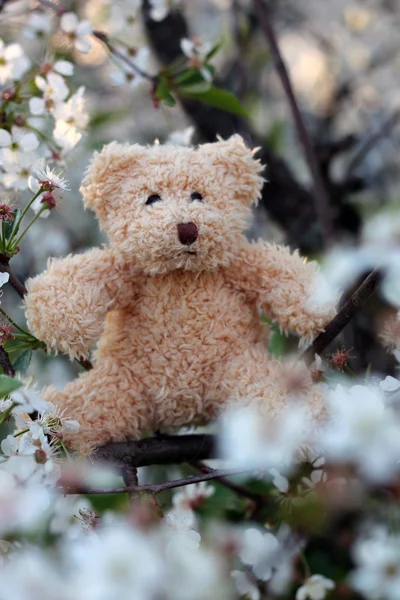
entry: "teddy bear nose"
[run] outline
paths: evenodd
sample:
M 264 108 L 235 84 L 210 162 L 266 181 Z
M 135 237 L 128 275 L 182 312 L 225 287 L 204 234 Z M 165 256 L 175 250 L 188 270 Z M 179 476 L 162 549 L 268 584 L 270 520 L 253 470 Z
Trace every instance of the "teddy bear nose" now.
M 193 244 L 196 240 L 198 236 L 198 227 L 192 222 L 187 223 L 179 223 L 177 226 L 178 231 L 178 235 L 180 242 L 184 245 L 189 245 Z

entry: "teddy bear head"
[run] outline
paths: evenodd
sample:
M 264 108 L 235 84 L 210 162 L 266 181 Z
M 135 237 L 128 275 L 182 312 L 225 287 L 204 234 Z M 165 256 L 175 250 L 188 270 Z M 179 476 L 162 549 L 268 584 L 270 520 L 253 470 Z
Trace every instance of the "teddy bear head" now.
M 81 188 L 85 204 L 96 212 L 102 229 L 106 232 L 112 247 L 135 260 L 146 273 L 154 275 L 181 269 L 194 271 L 213 270 L 230 263 L 238 244 L 238 238 L 249 225 L 252 205 L 258 201 L 264 180 L 260 174 L 262 167 L 238 134 L 229 139 L 192 148 L 158 145 L 148 147 L 113 143 L 106 145 L 100 153 L 95 153 L 87 172 Z

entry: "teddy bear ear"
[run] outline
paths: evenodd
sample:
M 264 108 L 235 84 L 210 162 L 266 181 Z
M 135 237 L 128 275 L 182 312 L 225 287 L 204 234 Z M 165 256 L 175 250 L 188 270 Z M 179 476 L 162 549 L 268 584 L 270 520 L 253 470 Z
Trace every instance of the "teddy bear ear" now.
M 110 198 L 118 189 L 118 184 L 126 175 L 126 169 L 132 167 L 139 162 L 147 150 L 138 144 L 132 145 L 113 142 L 104 146 L 102 150 L 94 153 L 86 170 L 80 189 L 82 195 L 86 206 L 95 210 L 100 210 L 106 200 Z
M 259 148 L 250 149 L 245 143 L 243 139 L 240 135 L 236 134 L 225 140 L 218 138 L 218 142 L 206 144 L 199 147 L 199 150 L 203 156 L 207 156 L 212 163 L 224 177 L 224 186 L 232 186 L 236 197 L 246 205 L 256 204 L 261 196 L 261 192 L 265 179 L 260 175 L 264 170 L 264 166 L 254 156 Z

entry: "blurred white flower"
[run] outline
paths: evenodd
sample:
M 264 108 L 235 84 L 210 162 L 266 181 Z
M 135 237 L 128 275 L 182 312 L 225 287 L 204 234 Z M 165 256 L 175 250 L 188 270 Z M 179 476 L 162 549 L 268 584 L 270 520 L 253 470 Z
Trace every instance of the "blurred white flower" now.
M 88 600 L 94 600 L 129 597 L 134 598 L 149 598 L 156 597 L 160 586 L 160 582 L 165 580 L 166 574 L 164 565 L 152 536 L 145 534 L 121 524 L 98 531 L 95 535 L 88 535 L 80 539 L 78 544 L 71 543 L 68 549 L 69 562 L 74 571 L 73 580 L 74 590 L 86 590 L 86 596 Z
M 20 78 L 24 75 L 31 65 L 30 60 L 26 57 L 20 44 L 15 43 L 8 46 L 4 45 L 4 41 L 0 38 L 0 85 L 4 85 Z
M 76 93 L 71 96 L 68 101 L 57 106 L 54 112 L 54 117 L 56 121 L 55 127 L 53 133 L 54 138 L 59 145 L 66 151 L 71 150 L 80 141 L 89 121 L 89 116 L 86 110 L 86 104 L 84 95 L 85 89 L 82 85 Z
M 187 146 L 192 146 L 192 140 L 195 130 L 194 126 L 190 126 L 181 130 L 177 130 L 170 133 L 165 143 L 168 145 Z
M 49 72 L 46 78 L 40 76 L 36 76 L 35 79 L 36 86 L 44 93 L 42 98 L 35 97 L 30 99 L 29 104 L 30 112 L 34 115 L 41 115 L 46 111 L 52 113 L 61 102 L 68 96 L 69 90 L 62 76 L 54 72 Z
M 114 70 L 111 72 L 110 77 L 111 82 L 114 86 L 127 85 L 131 87 L 136 87 L 144 81 L 146 80 L 141 74 L 135 71 L 129 65 L 122 61 L 119 61 L 118 66 L 115 66 Z M 149 68 L 149 61 L 150 55 L 148 47 L 140 47 L 133 56 L 127 49 L 123 49 L 119 52 L 124 55 L 143 72 L 148 72 Z
M 150 17 L 155 21 L 161 21 L 165 19 L 168 15 L 170 11 L 174 6 L 178 6 L 181 2 L 181 0 L 149 0 L 151 8 L 150 13 Z
M 288 403 L 290 405 L 273 419 L 259 414 L 257 410 L 251 407 L 232 409 L 226 412 L 221 421 L 221 431 L 219 442 L 223 458 L 233 462 L 237 467 L 251 469 L 267 469 L 276 468 L 282 471 L 288 470 L 296 455 L 307 438 L 310 426 L 308 410 L 299 403 L 295 404 Z
M 0 273 L 0 288 L 6 283 L 8 282 L 10 277 L 8 273 Z
M 274 486 L 278 489 L 278 491 L 284 494 L 288 492 L 289 488 L 289 483 L 288 479 L 281 475 L 277 469 L 273 468 L 268 470 L 270 471 L 269 472 L 272 476 L 272 482 Z
M 335 585 L 333 581 L 319 574 L 315 574 L 310 577 L 296 592 L 296 600 L 307 600 L 308 597 L 311 600 L 322 600 L 326 597 L 326 593 L 331 590 L 334 589 Z
M 90 22 L 86 20 L 79 21 L 77 15 L 73 12 L 67 12 L 62 15 L 60 21 L 60 27 L 66 34 L 69 40 L 73 45 L 77 51 L 86 54 L 90 51 L 91 45 L 88 36 L 92 34 L 93 28 Z
M 22 191 L 28 189 L 28 178 L 36 167 L 37 161 L 38 159 L 36 153 L 25 151 L 17 152 L 6 148 L 1 151 L 1 165 L 4 171 L 3 173 L 0 173 L 0 180 L 6 189 L 14 188 Z
M 36 485 L 28 480 L 20 484 L 14 474 L 3 469 L 8 462 L 6 461 L 0 464 L 0 535 L 6 535 L 13 532 L 22 532 L 38 525 L 40 519 L 46 515 L 50 502 L 50 497 L 49 493 L 43 485 Z M 19 460 L 19 456 L 13 458 Z
M 209 82 L 212 81 L 212 73 L 205 67 L 207 56 L 212 48 L 212 43 L 201 41 L 197 39 L 193 39 L 183 38 L 180 43 L 181 49 L 183 53 L 189 60 L 189 64 L 191 67 L 199 69 L 200 72 L 205 80 Z
M 255 576 L 263 581 L 267 581 L 272 577 L 274 564 L 280 545 L 276 537 L 271 533 L 267 531 L 263 532 L 255 528 L 250 528 L 245 530 L 241 538 L 240 543 L 239 556 L 242 562 L 246 565 L 251 566 Z
M 173 496 L 173 506 L 179 509 L 192 509 L 202 504 L 204 500 L 213 495 L 215 490 L 213 486 L 209 485 L 205 482 L 201 482 L 199 483 L 186 486 L 180 491 L 176 492 Z
M 230 573 L 235 584 L 235 586 L 240 595 L 245 597 L 249 600 L 259 600 L 261 596 L 255 580 L 251 576 L 248 572 L 235 570 Z
M 349 580 L 351 587 L 368 599 L 397 600 L 400 596 L 400 537 L 394 533 L 390 533 L 384 526 L 368 527 L 368 534 L 359 538 L 353 548 L 353 556 L 357 567 L 350 575 Z
M 46 37 L 52 32 L 54 24 L 54 18 L 51 13 L 34 11 L 29 14 L 23 29 L 23 34 L 25 38 L 33 40 L 34 39 L 41 39 Z
M 37 149 L 39 145 L 39 141 L 33 132 L 28 132 L 24 129 L 16 126 L 11 127 L 11 135 L 6 129 L 0 129 L 0 148 L 6 148 L 11 152 L 17 152 L 21 151 L 25 152 L 29 152 Z M 0 161 L 5 155 L 3 150 L 0 157 Z
M 366 477 L 375 481 L 386 481 L 397 469 L 400 456 L 399 416 L 389 407 L 385 406 L 382 392 L 377 388 L 370 388 L 364 385 L 356 385 L 350 388 L 346 388 L 338 384 L 335 389 L 329 391 L 328 400 L 331 410 L 331 419 L 325 428 L 319 432 L 318 441 L 328 462 L 354 462 Z

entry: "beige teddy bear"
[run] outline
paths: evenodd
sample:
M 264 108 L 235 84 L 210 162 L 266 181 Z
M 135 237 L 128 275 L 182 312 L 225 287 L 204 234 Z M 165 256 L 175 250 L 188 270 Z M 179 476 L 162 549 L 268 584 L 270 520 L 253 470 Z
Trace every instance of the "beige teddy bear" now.
M 48 387 L 44 396 L 80 422 L 79 448 L 86 451 L 110 441 L 135 440 L 148 432 L 210 422 L 228 402 L 256 403 L 273 416 L 291 396 L 290 375 L 282 364 L 267 353 L 264 327 L 260 321 L 259 308 L 286 331 L 293 331 L 309 341 L 334 314 L 332 308 L 311 303 L 319 267 L 283 247 L 261 242 L 250 244 L 243 234 L 251 218 L 251 205 L 257 203 L 263 183 L 262 167 L 237 134 L 226 141 L 203 145 L 196 149 L 157 145 L 149 147 L 111 143 L 94 155 L 81 189 L 86 205 L 94 210 L 109 240 L 109 246 L 49 262 L 47 271 L 27 283 L 26 310 L 29 329 L 52 349 L 68 353 L 72 357 L 86 357 L 93 344 L 99 340 L 94 358 L 94 369 L 79 376 L 61 391 Z M 303 374 L 303 389 L 315 418 L 323 412 L 322 395 L 307 373 Z

